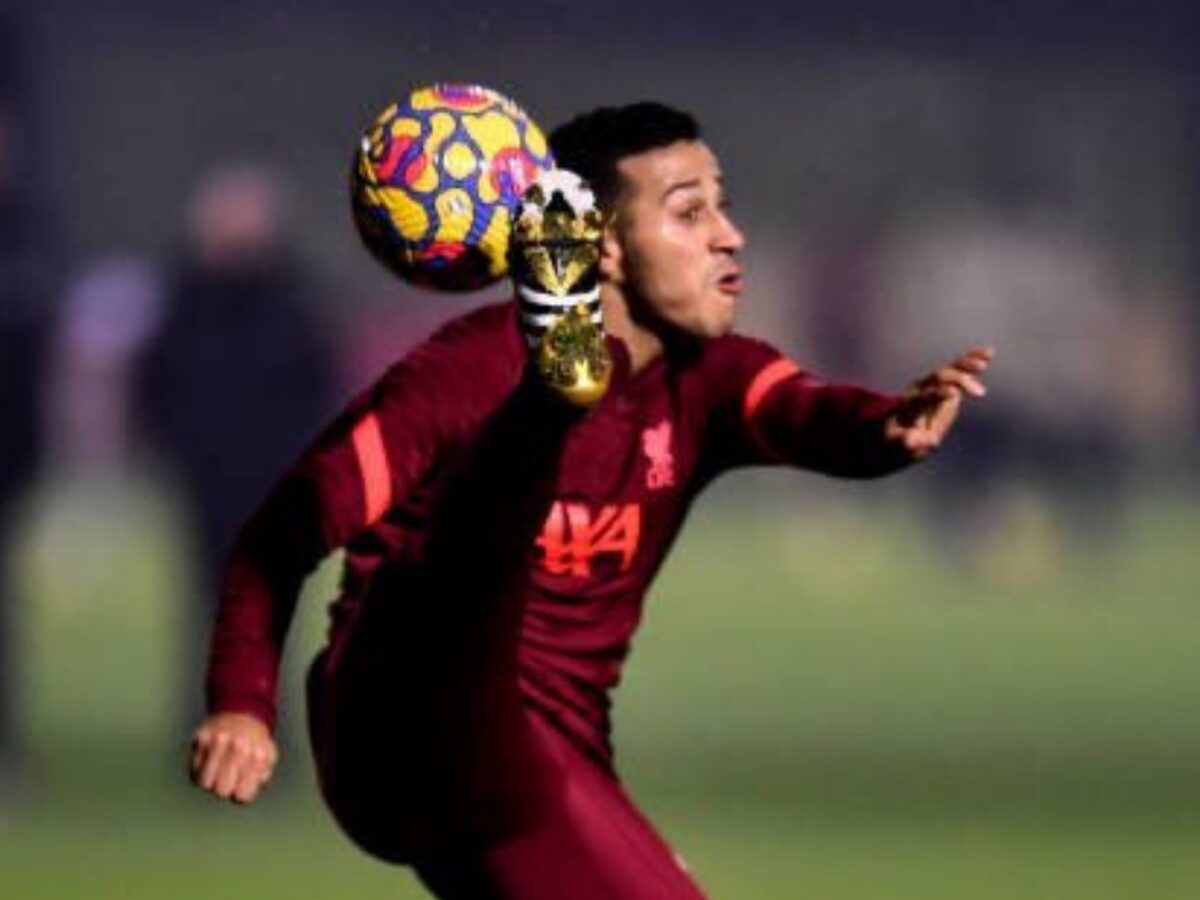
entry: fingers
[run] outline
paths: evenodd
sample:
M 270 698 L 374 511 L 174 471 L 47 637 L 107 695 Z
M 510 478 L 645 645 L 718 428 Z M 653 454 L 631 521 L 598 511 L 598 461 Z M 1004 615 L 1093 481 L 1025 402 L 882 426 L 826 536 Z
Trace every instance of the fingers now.
M 233 788 L 230 798 L 235 802 L 242 803 L 249 803 L 256 797 L 259 791 L 266 782 L 269 776 L 263 758 L 253 758 L 243 769 Z
M 917 382 L 916 387 L 919 392 L 933 391 L 940 393 L 940 389 L 945 386 L 950 386 L 973 398 L 981 398 L 987 395 L 987 390 L 979 376 L 986 372 L 994 358 L 995 352 L 991 347 L 979 346 L 970 349 L 933 373 Z
M 994 350 L 986 345 L 971 348 L 949 363 L 913 384 L 894 416 L 888 433 L 891 439 L 900 440 L 915 459 L 922 459 L 938 448 L 957 418 L 964 397 L 979 399 L 988 395 L 981 376 L 986 372 L 995 356 Z
M 201 773 L 207 761 L 209 755 L 212 736 L 208 729 L 202 727 L 195 734 L 191 743 L 188 764 L 189 776 L 194 784 L 201 785 Z
M 277 751 L 273 741 L 268 738 L 202 728 L 194 739 L 190 762 L 192 778 L 198 787 L 219 797 L 246 804 L 254 799 L 272 775 L 277 758 Z
M 982 382 L 974 375 L 956 365 L 952 365 L 939 370 L 935 375 L 938 386 L 947 386 L 955 388 L 969 396 L 979 398 L 985 397 L 987 392 Z
M 949 365 L 973 374 L 981 374 L 986 371 L 995 356 L 995 352 L 993 348 L 986 346 L 978 346 L 969 349 Z
M 939 447 L 957 416 L 962 402 L 963 393 L 951 387 L 945 387 L 937 395 L 932 392 L 925 398 L 930 405 L 915 419 L 913 424 L 904 429 L 900 437 L 905 447 L 916 459 L 921 459 L 929 455 Z
M 192 773 L 194 782 L 202 789 L 212 791 L 215 787 L 217 776 L 222 770 L 225 758 L 229 750 L 231 736 L 224 732 L 203 729 L 197 734 L 194 745 Z
M 270 778 L 274 767 L 274 749 L 260 744 L 251 748 L 229 796 L 234 802 L 245 803 L 251 802 Z M 218 796 L 226 796 L 218 791 Z
M 231 799 L 235 788 L 248 761 L 247 755 L 249 751 L 244 745 L 240 745 L 237 738 L 229 739 L 225 752 L 217 769 L 211 790 L 216 795 L 224 799 Z

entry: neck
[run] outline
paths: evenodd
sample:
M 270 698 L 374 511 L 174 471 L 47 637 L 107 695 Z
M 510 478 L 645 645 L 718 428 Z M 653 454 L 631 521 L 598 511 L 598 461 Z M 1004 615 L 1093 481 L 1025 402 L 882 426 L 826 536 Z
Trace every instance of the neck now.
M 600 298 L 605 331 L 625 344 L 630 356 L 631 371 L 637 372 L 661 355 L 663 351 L 663 343 L 659 336 L 634 320 L 630 314 L 628 302 L 620 292 L 608 284 L 602 284 Z

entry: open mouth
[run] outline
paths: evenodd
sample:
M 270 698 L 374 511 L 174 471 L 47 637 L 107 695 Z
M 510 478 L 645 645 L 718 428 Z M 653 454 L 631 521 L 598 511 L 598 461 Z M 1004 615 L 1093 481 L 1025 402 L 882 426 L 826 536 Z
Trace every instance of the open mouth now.
M 722 291 L 729 294 L 740 294 L 744 287 L 743 278 L 740 271 L 731 271 L 719 277 L 717 281 L 718 288 Z

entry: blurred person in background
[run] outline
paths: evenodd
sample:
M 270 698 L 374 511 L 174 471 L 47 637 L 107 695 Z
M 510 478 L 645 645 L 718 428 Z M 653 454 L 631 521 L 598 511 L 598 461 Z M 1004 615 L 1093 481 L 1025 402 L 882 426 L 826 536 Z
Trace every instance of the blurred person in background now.
M 801 332 L 805 338 L 805 357 L 824 370 L 854 380 L 872 381 L 879 377 L 874 341 L 877 331 L 889 325 L 887 292 L 878 272 L 880 247 L 888 227 L 886 210 L 878 209 L 860 213 L 831 211 L 823 216 L 803 247 L 804 264 L 801 275 L 804 296 L 809 302 L 801 304 Z
M 1146 392 L 1130 393 L 1130 317 L 1123 311 L 1134 307 L 1113 257 L 1079 228 L 1053 217 L 1022 210 L 1004 215 L 980 212 L 932 218 L 886 247 L 882 265 L 896 307 L 905 311 L 879 330 L 878 356 L 891 374 L 899 371 L 914 347 L 933 354 L 981 327 L 1003 344 L 1014 364 L 997 375 L 991 415 L 968 420 L 932 476 L 942 483 L 930 516 L 956 558 L 971 560 L 1005 579 L 1040 574 L 1056 562 L 1065 542 L 1076 536 L 1106 544 L 1122 534 L 1138 426 L 1145 418 Z M 937 331 L 916 324 L 938 322 Z
M 285 200 L 277 174 L 265 166 L 242 164 L 217 167 L 203 177 L 186 207 L 186 246 L 164 273 L 162 325 L 150 341 L 139 376 L 142 414 L 151 436 L 180 482 L 193 527 L 195 570 L 201 574 L 185 622 L 184 666 L 187 673 L 199 673 L 215 608 L 215 584 L 236 529 L 280 466 L 297 453 L 326 410 L 332 382 L 332 362 L 314 315 L 312 289 L 285 235 Z M 197 678 L 187 681 L 179 714 L 190 723 L 200 706 L 200 686 Z
M 131 256 L 102 259 L 83 268 L 66 289 L 60 312 L 60 322 L 50 344 L 47 368 L 47 455 L 71 474 L 115 474 L 130 461 L 138 431 L 134 401 L 136 365 L 159 321 L 162 300 L 156 272 L 148 262 Z
M 16 27 L 7 11 L 0 7 L 0 412 L 3 428 L 0 434 L 0 796 L 13 776 L 20 745 L 16 731 L 17 668 L 15 632 L 21 605 L 11 558 L 20 501 L 31 485 L 40 453 L 41 407 L 40 387 L 46 342 L 52 327 L 51 282 L 46 227 L 26 178 L 27 142 L 18 100 Z

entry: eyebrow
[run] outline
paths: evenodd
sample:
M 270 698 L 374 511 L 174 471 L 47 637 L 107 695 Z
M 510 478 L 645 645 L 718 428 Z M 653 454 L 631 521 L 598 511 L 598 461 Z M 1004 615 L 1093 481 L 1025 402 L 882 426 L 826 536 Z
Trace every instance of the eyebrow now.
M 664 201 L 674 193 L 678 191 L 702 187 L 701 178 L 696 178 L 688 179 L 674 184 L 667 188 L 661 195 L 660 200 Z
M 703 183 L 701 177 L 697 177 L 674 183 L 664 191 L 660 197 L 660 201 L 664 202 L 674 193 L 681 190 L 694 189 L 698 189 L 703 187 Z M 723 177 L 719 174 L 714 178 L 721 193 L 724 193 Z

